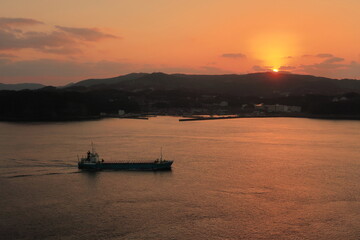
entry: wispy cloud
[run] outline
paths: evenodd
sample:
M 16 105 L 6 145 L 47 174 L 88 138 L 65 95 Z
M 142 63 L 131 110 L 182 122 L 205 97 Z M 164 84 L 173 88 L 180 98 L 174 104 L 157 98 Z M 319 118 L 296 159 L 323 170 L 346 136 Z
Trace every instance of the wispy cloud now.
M 35 25 L 39 24 L 43 24 L 43 22 L 38 21 L 34 19 L 24 18 L 10 18 L 0 17 L 0 28 L 8 28 L 24 26 Z
M 335 78 L 360 78 L 360 63 L 353 61 L 350 62 L 345 59 L 341 57 L 338 57 L 332 54 L 328 53 L 320 53 L 322 54 L 310 55 L 305 55 L 308 57 L 312 57 L 317 58 L 320 62 L 309 64 L 301 64 L 297 66 L 291 66 L 281 67 L 280 70 L 291 71 L 298 73 L 304 73 L 313 75 L 330 77 Z
M 327 53 L 322 53 L 315 55 L 316 57 L 323 58 L 330 58 L 335 57 L 331 54 Z
M 73 36 L 86 41 L 97 41 L 101 39 L 108 38 L 119 38 L 113 35 L 104 33 L 103 33 L 99 30 L 95 28 L 76 28 L 70 27 L 56 26 L 56 28 L 60 30 L 70 34 L 73 35 Z
M 256 72 L 265 72 L 270 71 L 272 70 L 272 66 L 263 66 L 255 65 L 252 67 L 252 71 L 253 70 Z
M 345 60 L 344 58 L 336 57 L 332 57 L 328 59 L 326 59 L 326 60 L 321 63 L 323 64 L 331 64 L 344 61 Z
M 50 47 L 57 47 L 73 45 L 76 44 L 75 39 L 69 38 L 66 34 L 59 32 L 43 33 L 45 32 L 34 32 L 16 33 L 13 31 L 8 31 L 0 30 L 0 50 L 11 50 L 29 48 L 37 49 L 37 50 Z
M 0 50 L 11 50 L 32 49 L 46 53 L 57 54 L 76 54 L 81 52 L 81 47 L 87 42 L 95 42 L 103 39 L 118 38 L 114 35 L 102 32 L 98 29 L 94 28 L 77 28 L 60 26 L 56 26 L 54 30 L 48 32 L 40 31 L 25 31 L 17 29 L 18 26 L 27 26 L 39 24 L 44 24 L 41 22 L 33 19 L 17 18 L 0 18 Z
M 46 53 L 54 54 L 69 55 L 78 54 L 83 52 L 78 48 L 69 46 L 60 46 L 60 47 L 42 48 L 39 49 L 39 51 Z
M 242 58 L 246 58 L 246 55 L 241 53 L 225 53 L 221 55 L 221 57 L 228 58 L 237 59 Z
M 17 56 L 12 54 L 2 53 L 0 53 L 0 58 L 16 58 Z
M 291 71 L 296 69 L 296 67 L 292 66 L 282 66 L 278 69 L 281 71 Z
M 318 53 L 320 54 L 316 54 L 314 55 L 308 54 L 302 55 L 303 58 L 307 58 L 311 57 L 315 58 L 313 57 L 318 58 L 330 58 L 334 57 L 334 55 L 329 53 Z

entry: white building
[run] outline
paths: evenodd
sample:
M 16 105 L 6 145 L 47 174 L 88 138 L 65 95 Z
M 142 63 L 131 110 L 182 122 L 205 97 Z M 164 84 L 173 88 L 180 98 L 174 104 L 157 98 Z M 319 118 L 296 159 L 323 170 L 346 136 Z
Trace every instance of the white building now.
M 223 101 L 219 103 L 219 106 L 222 107 L 227 107 L 228 106 L 228 102 L 227 101 Z
M 276 105 L 264 105 L 264 108 L 266 112 L 286 112 L 288 113 L 301 112 L 301 107 L 299 106 L 291 106 L 275 104 Z

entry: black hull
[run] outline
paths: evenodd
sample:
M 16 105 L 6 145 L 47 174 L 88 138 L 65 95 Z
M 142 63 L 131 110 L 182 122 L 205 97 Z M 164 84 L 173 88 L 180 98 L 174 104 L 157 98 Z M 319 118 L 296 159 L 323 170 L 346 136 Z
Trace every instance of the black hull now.
M 78 168 L 84 170 L 91 170 L 95 171 L 104 170 L 118 170 L 139 171 L 151 171 L 166 170 L 170 170 L 172 165 L 173 161 L 163 161 L 165 162 L 155 163 L 156 162 L 150 163 L 98 163 L 94 164 L 78 163 Z

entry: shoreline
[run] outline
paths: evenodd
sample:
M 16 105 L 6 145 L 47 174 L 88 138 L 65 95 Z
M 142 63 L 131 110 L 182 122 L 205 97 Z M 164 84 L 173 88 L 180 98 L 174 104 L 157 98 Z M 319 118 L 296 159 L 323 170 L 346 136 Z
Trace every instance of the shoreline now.
M 179 117 L 179 122 L 186 121 L 194 121 L 217 120 L 231 119 L 244 118 L 278 118 L 282 117 L 287 118 L 306 118 L 313 119 L 336 120 L 360 120 L 360 115 L 347 115 L 325 114 L 311 114 L 304 113 L 300 114 L 271 114 L 257 115 L 253 114 L 235 115 L 217 115 L 213 116 L 209 115 L 183 115 L 163 114 L 155 115 L 153 114 L 149 115 L 143 114 L 138 117 L 133 116 L 129 117 L 123 117 L 114 115 L 108 116 L 99 116 L 77 117 L 72 117 L 52 119 L 25 118 L 18 118 L 10 117 L 8 118 L 4 117 L 0 117 L 0 122 L 19 122 L 17 123 L 25 122 L 23 123 L 32 122 L 61 122 L 84 121 L 99 120 L 107 118 L 131 119 L 140 120 L 147 120 L 152 117 L 160 116 L 164 116 Z
M 360 120 L 360 115 L 331 115 L 311 114 L 269 114 L 265 115 L 248 115 L 226 116 L 207 117 L 197 116 L 187 116 L 183 119 L 179 119 L 179 121 L 192 121 L 211 120 L 231 119 L 244 118 L 307 118 L 314 119 L 335 120 Z

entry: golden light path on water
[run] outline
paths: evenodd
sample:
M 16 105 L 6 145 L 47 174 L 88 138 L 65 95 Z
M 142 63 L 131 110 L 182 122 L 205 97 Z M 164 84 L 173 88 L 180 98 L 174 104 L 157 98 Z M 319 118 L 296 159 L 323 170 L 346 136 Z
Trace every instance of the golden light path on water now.
M 42 239 L 57 238 L 80 239 L 296 239 L 359 239 L 360 199 L 359 151 L 360 121 L 341 121 L 292 118 L 240 119 L 187 122 L 179 122 L 175 117 L 159 117 L 148 120 L 114 119 L 78 122 L 13 124 L 0 122 L 0 146 L 2 153 L 0 160 L 0 234 L 8 239 Z M 105 161 L 156 159 L 162 146 L 165 159 L 175 160 L 172 172 L 78 172 L 76 155 L 84 155 L 89 148 L 92 140 L 95 144 L 96 150 Z

